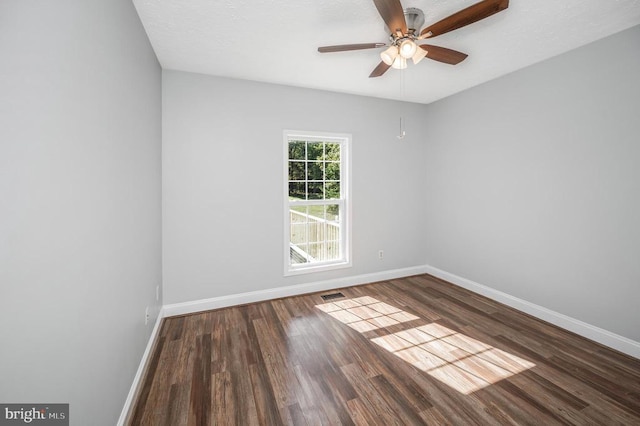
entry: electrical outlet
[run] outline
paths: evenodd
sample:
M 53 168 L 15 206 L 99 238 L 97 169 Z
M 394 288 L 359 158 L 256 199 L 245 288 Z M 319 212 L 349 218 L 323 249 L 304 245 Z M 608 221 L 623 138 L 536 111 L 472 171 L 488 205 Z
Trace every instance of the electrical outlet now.
M 160 293 L 160 286 L 158 286 L 160 285 L 156 286 L 156 301 L 159 301 Z
M 379 250 L 378 255 L 378 257 L 380 260 L 384 258 L 384 252 L 383 250 Z
M 150 317 L 149 312 L 149 308 L 148 305 L 145 309 L 145 325 L 147 325 Z

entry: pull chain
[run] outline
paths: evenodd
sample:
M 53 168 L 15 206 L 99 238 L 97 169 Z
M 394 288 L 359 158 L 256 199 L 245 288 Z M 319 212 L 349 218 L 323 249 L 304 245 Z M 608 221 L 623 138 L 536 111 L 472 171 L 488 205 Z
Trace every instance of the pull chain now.
M 404 71 L 402 68 L 400 71 L 401 99 L 401 101 L 404 102 L 405 92 L 405 84 Z M 400 122 L 399 135 L 396 137 L 400 140 L 402 140 L 406 135 L 406 133 L 404 125 L 404 119 L 401 114 L 400 118 Z
M 400 134 L 396 137 L 401 140 L 402 139 L 406 136 L 406 132 L 404 129 L 404 120 L 402 116 L 400 118 Z

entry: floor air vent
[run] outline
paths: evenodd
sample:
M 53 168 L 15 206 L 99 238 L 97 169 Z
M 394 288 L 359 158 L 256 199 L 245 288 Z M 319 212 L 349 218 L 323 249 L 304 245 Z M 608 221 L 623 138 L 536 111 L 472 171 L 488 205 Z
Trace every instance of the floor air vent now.
M 326 301 L 331 300 L 338 298 L 342 298 L 346 297 L 341 293 L 339 292 L 335 293 L 325 295 L 321 295 L 322 299 Z

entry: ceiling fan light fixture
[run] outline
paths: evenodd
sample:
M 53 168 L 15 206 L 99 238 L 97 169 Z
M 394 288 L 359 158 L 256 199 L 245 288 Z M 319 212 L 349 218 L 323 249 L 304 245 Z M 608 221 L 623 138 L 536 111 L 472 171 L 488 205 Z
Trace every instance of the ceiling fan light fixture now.
M 421 60 L 425 58 L 428 52 L 428 51 L 422 48 L 418 48 L 412 58 L 414 64 L 418 64 Z
M 390 68 L 403 69 L 407 67 L 407 62 L 409 58 L 416 64 L 426 57 L 432 60 L 451 65 L 456 65 L 467 58 L 467 54 L 443 47 L 424 44 L 418 45 L 423 39 L 436 37 L 480 21 L 506 9 L 509 5 L 509 0 L 482 0 L 424 28 L 420 31 L 424 23 L 424 14 L 419 8 L 411 8 L 403 9 L 401 0 L 373 0 L 376 8 L 385 25 L 385 32 L 389 34 L 388 43 L 364 43 L 329 46 L 322 46 L 317 49 L 321 53 L 380 48 L 387 47 L 380 55 L 381 61 L 368 77 L 379 77 L 386 73 Z
M 400 43 L 399 49 L 399 53 L 403 58 L 408 59 L 413 57 L 416 52 L 418 47 L 414 41 L 410 39 L 406 39 Z
M 392 65 L 399 54 L 398 49 L 394 44 L 380 54 L 382 61 L 388 65 Z
M 391 66 L 392 68 L 401 70 L 407 68 L 407 62 L 405 58 L 401 56 L 397 56 L 393 62 Z

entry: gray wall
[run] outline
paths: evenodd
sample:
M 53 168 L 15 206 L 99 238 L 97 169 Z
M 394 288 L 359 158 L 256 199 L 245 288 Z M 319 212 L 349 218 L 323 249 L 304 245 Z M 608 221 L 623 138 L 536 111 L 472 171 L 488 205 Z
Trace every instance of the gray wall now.
M 640 160 L 640 26 L 631 29 L 427 106 L 427 144 L 424 193 L 428 204 L 426 219 L 427 263 L 433 266 L 632 339 L 640 341 Z
M 113 425 L 118 418 L 155 320 L 144 326 L 144 308 L 148 305 L 157 316 L 155 286 L 161 284 L 161 70 L 130 0 L 37 1 L 3 0 L 0 4 L 0 332 L 0 402 L 69 402 L 72 425 Z
M 423 131 L 421 107 L 377 99 L 228 79 L 164 70 L 163 75 L 163 272 L 165 303 L 174 303 L 421 265 L 424 261 L 424 233 L 423 171 L 424 145 L 419 137 Z M 283 256 L 283 129 L 352 133 L 352 170 L 353 268 L 294 277 L 283 277 L 284 260 Z M 401 141 L 397 139 L 400 112 L 406 116 L 407 137 Z M 379 248 L 386 252 L 383 261 L 378 259 Z

